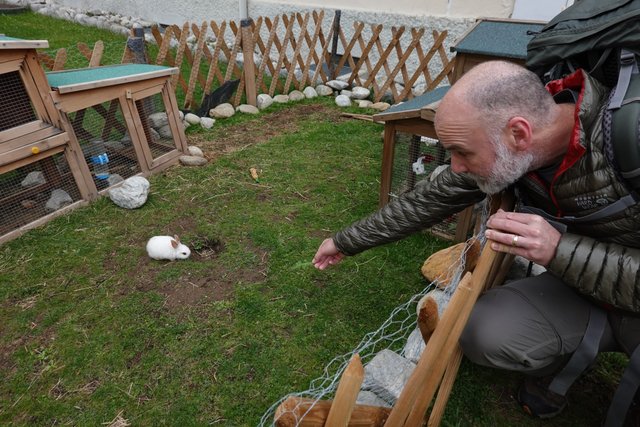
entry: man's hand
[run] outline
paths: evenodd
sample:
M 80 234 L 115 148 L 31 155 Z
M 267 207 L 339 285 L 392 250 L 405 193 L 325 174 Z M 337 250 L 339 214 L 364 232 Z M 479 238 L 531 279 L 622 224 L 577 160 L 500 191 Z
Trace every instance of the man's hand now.
M 491 248 L 497 251 L 509 253 L 523 257 L 540 265 L 547 266 L 554 257 L 560 240 L 561 234 L 542 217 L 537 215 L 499 210 L 487 220 L 487 229 L 485 236 L 491 241 Z
M 312 262 L 315 268 L 320 270 L 324 270 L 327 266 L 337 264 L 344 258 L 344 254 L 340 253 L 336 247 L 334 241 L 330 238 L 326 238 L 321 244 L 313 258 Z

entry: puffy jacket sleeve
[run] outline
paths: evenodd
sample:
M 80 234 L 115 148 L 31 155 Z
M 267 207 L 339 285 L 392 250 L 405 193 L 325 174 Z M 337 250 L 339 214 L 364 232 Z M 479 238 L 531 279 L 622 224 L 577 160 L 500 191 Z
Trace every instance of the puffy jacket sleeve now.
M 448 167 L 435 177 L 433 181 L 426 179 L 419 182 L 412 191 L 404 194 L 369 216 L 336 233 L 333 238 L 337 248 L 346 255 L 354 255 L 367 249 L 383 244 L 399 240 L 415 232 L 436 224 L 449 216 L 462 210 L 466 207 L 482 200 L 485 196 L 478 188 L 473 180 L 469 176 L 462 174 L 454 174 Z
M 640 249 L 629 247 L 614 243 L 602 242 L 592 238 L 566 232 L 561 238 L 555 257 L 549 265 L 548 270 L 555 274 L 568 284 L 576 288 L 582 293 L 619 308 L 640 313 Z

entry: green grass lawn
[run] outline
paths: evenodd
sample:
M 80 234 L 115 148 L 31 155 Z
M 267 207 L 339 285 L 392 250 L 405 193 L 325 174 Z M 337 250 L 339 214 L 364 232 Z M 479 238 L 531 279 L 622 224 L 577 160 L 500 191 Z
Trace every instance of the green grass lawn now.
M 255 426 L 266 409 L 286 394 L 306 390 L 334 357 L 351 351 L 368 332 L 376 330 L 394 309 L 427 286 L 419 271 L 425 257 L 449 244 L 425 233 L 365 252 L 325 272 L 316 271 L 309 262 L 323 238 L 376 209 L 379 189 L 382 125 L 342 118 L 333 103 L 327 99 L 275 107 L 258 116 L 245 116 L 217 122 L 212 132 L 189 130 L 189 143 L 202 147 L 212 160 L 201 168 L 173 167 L 151 178 L 151 194 L 145 206 L 135 210 L 123 210 L 104 197 L 0 247 L 0 425 L 108 425 L 119 417 L 132 425 L 202 425 Z M 544 422 L 527 418 L 512 400 L 520 375 L 482 368 L 464 361 L 442 424 L 448 426 L 597 426 L 606 410 L 624 361 L 617 357 L 602 357 L 600 365 L 573 388 L 568 410 L 558 418 Z M 176 262 L 150 261 L 143 247 L 152 235 L 177 233 L 193 251 L 191 259 Z M 37 22 L 75 30 L 78 42 L 96 36 L 95 31 L 32 14 L 24 15 L 29 36 L 17 31 L 21 17 L 10 16 L 14 31 L 2 30 L 10 36 L 46 39 L 46 27 L 37 29 Z M 221 155 L 220 146 L 231 142 L 242 149 Z M 252 166 L 260 171 L 259 183 L 253 181 L 248 173 Z M 8 23 L 0 16 L 0 26 Z

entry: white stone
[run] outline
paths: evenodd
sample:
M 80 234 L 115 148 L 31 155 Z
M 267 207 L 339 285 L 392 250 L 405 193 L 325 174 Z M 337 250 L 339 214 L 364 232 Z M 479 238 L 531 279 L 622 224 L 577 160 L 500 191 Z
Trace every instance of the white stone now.
M 321 85 L 316 86 L 315 90 L 319 96 L 328 96 L 333 94 L 333 89 L 323 84 L 319 84 Z
M 358 106 L 361 108 L 371 108 L 371 107 L 373 104 L 373 102 L 368 100 L 361 100 L 359 101 L 358 102 Z
M 339 95 L 335 98 L 335 102 L 338 106 L 342 107 L 346 107 L 351 106 L 351 101 L 349 97 L 345 95 Z
M 23 187 L 31 187 L 39 185 L 46 183 L 46 180 L 43 173 L 40 171 L 32 171 L 22 180 L 21 185 Z
M 371 93 L 371 91 L 365 87 L 357 86 L 353 88 L 352 89 L 352 98 L 354 99 L 363 100 L 369 97 Z
M 150 134 L 153 143 L 154 142 L 160 140 L 160 134 L 153 128 L 149 128 Z
M 404 357 L 412 362 L 417 363 L 423 351 L 426 346 L 420 330 L 416 327 L 409 336 L 405 345 L 403 349 L 402 354 Z
M 326 85 L 333 89 L 337 90 L 341 90 L 345 89 L 350 86 L 349 85 L 349 84 L 343 81 L 337 80 L 331 80 L 326 83 Z
M 389 108 L 390 108 L 390 104 L 386 102 L 378 102 L 373 104 L 369 107 L 380 111 L 384 111 Z
M 204 153 L 203 152 L 199 147 L 195 146 L 188 146 L 188 151 L 189 155 L 199 157 L 204 157 Z
M 200 118 L 198 115 L 191 113 L 187 113 L 185 116 L 184 120 L 190 124 L 194 124 L 193 125 L 201 123 L 200 122 Z
M 312 87 L 308 86 L 303 91 L 304 96 L 308 99 L 311 99 L 317 97 L 318 95 L 317 91 Z
M 215 119 L 208 117 L 200 117 L 199 120 L 200 126 L 205 129 L 211 129 L 213 126 L 215 122 Z
M 160 128 L 168 124 L 168 118 L 166 112 L 157 112 L 159 113 L 155 113 L 148 116 L 149 121 L 151 122 L 151 126 L 155 128 Z
M 269 107 L 269 106 L 273 104 L 273 99 L 270 95 L 266 94 L 259 94 L 257 97 L 257 107 L 261 110 L 262 110 Z
M 67 205 L 73 203 L 73 200 L 69 194 L 65 191 L 61 189 L 56 189 L 52 191 L 52 192 L 50 197 L 46 203 L 45 207 L 47 211 L 53 212 L 58 210 Z
M 357 396 L 356 403 L 362 405 L 374 406 L 381 407 L 392 407 L 389 403 L 385 401 L 372 392 L 367 390 L 361 390 Z
M 111 186 L 119 183 L 124 181 L 124 178 L 118 174 L 110 174 L 108 178 L 107 179 L 108 185 Z
M 281 94 L 273 97 L 274 102 L 279 103 L 288 103 L 289 101 L 289 96 L 287 95 Z
M 127 179 L 120 185 L 107 191 L 111 200 L 118 206 L 127 209 L 135 209 L 143 205 L 146 201 L 148 197 L 150 185 L 149 181 L 145 178 L 141 176 L 134 176 Z
M 377 354 L 364 368 L 365 374 L 363 385 L 363 389 L 372 391 L 382 399 L 392 404 L 397 400 L 401 392 L 412 373 L 415 368 L 415 364 L 392 351 L 388 349 L 384 349 Z
M 340 95 L 343 95 L 349 97 L 351 100 L 352 96 L 352 92 L 350 90 L 344 89 L 340 91 Z
M 259 114 L 260 110 L 256 107 L 248 104 L 240 104 L 236 109 L 236 111 L 246 114 Z
M 414 86 L 411 91 L 413 96 L 416 97 L 421 95 L 425 93 L 427 86 L 427 85 L 423 83 L 424 84 L 419 84 Z
M 158 129 L 158 133 L 162 139 L 173 139 L 173 135 L 171 131 L 170 127 L 168 124 Z
M 125 147 L 123 143 L 119 141 L 107 141 L 103 143 L 106 149 L 107 147 L 109 150 L 116 151 L 124 149 Z
M 294 101 L 294 102 L 303 100 L 305 99 L 305 95 L 301 92 L 297 90 L 293 90 L 295 91 L 290 92 L 288 96 L 290 101 Z
M 207 159 L 202 157 L 186 155 L 179 156 L 179 160 L 182 165 L 189 166 L 201 166 L 207 164 Z
M 213 118 L 227 118 L 231 117 L 235 114 L 235 110 L 232 104 L 228 103 L 224 103 L 217 106 L 209 111 L 209 116 Z

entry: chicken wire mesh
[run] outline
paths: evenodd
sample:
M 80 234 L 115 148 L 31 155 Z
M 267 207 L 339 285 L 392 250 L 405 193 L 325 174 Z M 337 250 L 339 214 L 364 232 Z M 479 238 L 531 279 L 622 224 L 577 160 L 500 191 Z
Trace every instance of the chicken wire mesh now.
M 84 158 L 91 171 L 94 182 L 99 191 L 122 180 L 137 174 L 142 170 L 122 113 L 122 108 L 118 100 L 112 100 L 66 114 L 72 125 L 74 133 L 82 149 Z
M 10 232 L 39 219 L 81 199 L 80 193 L 65 157 L 63 153 L 58 153 L 51 156 L 4 173 L 0 175 L 0 236 Z
M 464 273 L 467 253 L 472 246 L 471 242 L 476 239 L 482 248 L 486 241 L 484 236 L 485 226 L 470 238 L 460 256 L 439 276 L 449 278 L 449 284 L 442 290 L 437 279 L 427 284 L 424 289 L 414 295 L 401 305 L 395 308 L 377 330 L 367 333 L 352 351 L 335 357 L 324 368 L 320 376 L 311 381 L 307 390 L 290 394 L 273 403 L 262 416 L 258 425 L 262 427 L 281 425 L 293 426 L 304 425 L 303 420 L 321 400 L 330 400 L 334 398 L 341 378 L 353 356 L 358 354 L 365 368 L 365 376 L 357 400 L 357 404 L 391 407 L 396 403 L 397 395 L 402 390 L 426 346 L 417 327 L 417 310 L 421 299 L 428 295 L 432 296 L 437 302 L 439 316 L 442 316 Z M 389 387 L 394 389 L 394 393 L 390 394 L 386 386 L 382 387 L 372 376 L 375 376 L 368 366 L 374 364 L 373 360 L 383 352 L 394 353 L 393 363 L 402 365 L 406 363 L 407 370 L 400 375 L 391 379 Z M 482 224 L 486 223 L 491 203 L 490 196 L 479 205 Z M 395 368 L 388 365 L 387 369 L 396 373 Z M 315 422 L 318 418 L 311 417 Z
M 0 74 L 0 99 L 3 99 L 0 103 L 0 132 L 20 125 L 28 123 L 37 119 L 35 111 L 26 88 L 18 71 L 14 71 Z
M 164 101 L 161 92 L 142 99 L 135 102 L 145 135 L 153 160 L 156 160 L 163 155 L 178 149 L 169 122 Z
M 440 167 L 444 167 L 447 155 L 437 140 L 429 138 L 402 132 L 397 132 L 394 148 L 394 161 L 392 167 L 390 197 L 392 199 L 412 190 L 417 182 L 423 179 L 428 179 L 438 173 Z M 439 237 L 449 240 L 453 240 L 456 234 L 457 220 L 458 215 L 453 215 L 431 228 L 430 232 Z

